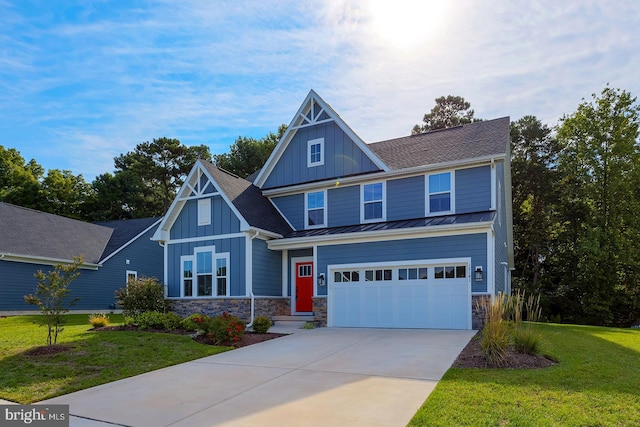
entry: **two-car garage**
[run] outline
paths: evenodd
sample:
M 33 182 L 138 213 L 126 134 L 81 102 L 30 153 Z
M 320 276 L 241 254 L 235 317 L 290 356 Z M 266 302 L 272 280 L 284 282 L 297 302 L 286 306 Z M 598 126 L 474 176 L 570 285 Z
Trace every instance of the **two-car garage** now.
M 470 259 L 448 259 L 382 263 L 352 264 L 336 264 L 328 266 L 328 326 L 343 327 L 420 328 L 449 329 L 471 329 L 471 292 Z

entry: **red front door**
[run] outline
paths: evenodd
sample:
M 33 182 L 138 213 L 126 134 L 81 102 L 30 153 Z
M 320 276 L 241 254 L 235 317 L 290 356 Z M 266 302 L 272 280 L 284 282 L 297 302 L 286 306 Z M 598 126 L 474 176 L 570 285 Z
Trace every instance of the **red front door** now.
M 312 312 L 313 282 L 313 262 L 302 262 L 295 264 L 296 272 L 296 279 L 295 283 L 296 287 L 296 312 Z

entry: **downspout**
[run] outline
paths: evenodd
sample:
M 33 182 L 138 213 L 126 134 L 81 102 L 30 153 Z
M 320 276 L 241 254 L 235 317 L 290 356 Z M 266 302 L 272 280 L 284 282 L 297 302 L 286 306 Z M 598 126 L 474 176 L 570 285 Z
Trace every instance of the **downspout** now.
M 250 322 L 246 325 L 246 329 L 252 327 L 254 321 L 255 311 L 255 296 L 253 292 L 253 278 L 252 276 L 250 283 L 248 283 L 249 288 L 249 292 L 251 300 L 250 307 Z M 257 229 L 255 233 L 252 237 L 251 235 L 250 241 L 254 240 L 261 233 Z
M 166 241 L 158 241 L 159 247 L 160 245 L 163 249 L 163 270 L 165 277 L 166 275 L 166 267 L 167 269 L 166 263 L 166 259 L 165 255 L 166 251 Z M 166 277 L 163 278 L 164 286 L 164 297 L 167 298 L 168 296 L 168 286 L 167 282 Z

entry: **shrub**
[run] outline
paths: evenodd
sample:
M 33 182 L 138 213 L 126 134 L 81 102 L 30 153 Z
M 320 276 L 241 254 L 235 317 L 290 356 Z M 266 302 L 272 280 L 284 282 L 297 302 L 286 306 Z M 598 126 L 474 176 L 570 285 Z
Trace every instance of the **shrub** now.
M 488 298 L 482 299 L 479 305 L 481 305 L 480 310 L 485 313 L 485 319 L 484 326 L 481 333 L 481 346 L 486 359 L 489 365 L 495 367 L 500 367 L 504 365 L 505 361 L 507 347 L 509 343 L 509 324 L 504 319 L 508 302 L 501 293 L 499 295 L 492 299 Z
M 196 313 L 189 316 L 181 321 L 181 327 L 188 331 L 193 331 L 202 330 L 206 328 L 206 324 L 209 320 L 209 316 L 198 313 Z
M 164 329 L 165 321 L 165 314 L 155 311 L 147 311 L 140 314 L 135 317 L 135 323 L 142 329 Z
M 267 317 L 263 316 L 259 316 L 254 319 L 253 324 L 253 331 L 260 334 L 264 334 L 267 333 L 271 326 L 271 320 Z
M 89 323 L 95 328 L 104 327 L 109 325 L 109 318 L 106 314 L 102 313 L 95 313 L 90 315 L 89 316 Z
M 308 321 L 303 325 L 302 329 L 309 330 L 316 328 L 314 322 Z
M 514 329 L 511 334 L 515 350 L 520 353 L 535 355 L 540 353 L 540 345 L 541 335 L 528 326 L 520 327 Z
M 165 312 L 168 307 L 164 298 L 164 288 L 156 278 L 139 278 L 129 282 L 126 287 L 116 291 L 116 300 L 118 304 L 123 310 L 123 315 L 129 317 L 136 317 L 142 313 L 150 311 L 161 312 Z
M 220 316 L 213 317 L 207 322 L 205 330 L 210 340 L 213 344 L 230 343 L 234 343 L 239 341 L 243 335 L 245 327 L 245 325 L 243 321 L 237 317 L 225 312 Z
M 164 314 L 164 328 L 162 329 L 169 330 L 173 330 L 181 328 L 181 324 L 183 319 L 180 316 L 173 312 L 168 312 Z

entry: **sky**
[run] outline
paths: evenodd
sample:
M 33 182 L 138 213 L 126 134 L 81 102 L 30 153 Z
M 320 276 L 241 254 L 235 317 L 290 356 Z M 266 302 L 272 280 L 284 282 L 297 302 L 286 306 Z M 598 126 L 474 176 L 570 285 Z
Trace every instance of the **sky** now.
M 391 0 L 254 0 L 101 1 L 97 0 L 0 0 L 0 145 L 18 150 L 27 161 L 33 158 L 46 169 L 67 169 L 90 181 L 103 172 L 114 172 L 113 157 L 133 150 L 138 143 L 162 137 L 176 138 L 186 145 L 207 144 L 213 154 L 225 153 L 238 136 L 261 137 L 290 121 L 310 89 L 314 89 L 366 143 L 407 135 L 435 104 L 435 98 L 448 94 L 463 96 L 481 119 L 534 115 L 550 126 L 609 85 L 640 96 L 640 2 L 635 0 L 525 1 L 482 0 L 423 1 Z

